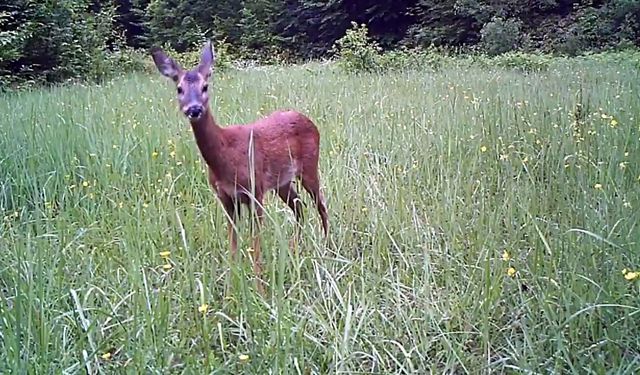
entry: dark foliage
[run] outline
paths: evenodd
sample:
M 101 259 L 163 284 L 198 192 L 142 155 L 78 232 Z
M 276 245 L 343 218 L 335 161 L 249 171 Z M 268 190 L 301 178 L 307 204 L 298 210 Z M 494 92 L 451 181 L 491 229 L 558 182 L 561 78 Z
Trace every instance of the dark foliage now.
M 125 66 L 133 66 L 129 49 L 146 49 L 153 45 L 167 46 L 178 52 L 190 51 L 197 47 L 207 38 L 225 42 L 233 56 L 265 60 L 278 59 L 285 55 L 301 58 L 327 56 L 353 22 L 367 25 L 368 34 L 384 51 L 401 47 L 438 47 L 481 50 L 489 54 L 499 54 L 512 51 L 555 53 L 573 55 L 585 52 L 640 45 L 640 0 L 535 0 L 524 2 L 516 0 L 399 0 L 391 1 L 365 0 L 223 0 L 215 1 L 183 0 L 67 0 L 49 1 L 5 0 L 0 5 L 0 84 L 6 86 L 12 82 L 30 80 L 56 82 L 71 78 L 102 78 Z

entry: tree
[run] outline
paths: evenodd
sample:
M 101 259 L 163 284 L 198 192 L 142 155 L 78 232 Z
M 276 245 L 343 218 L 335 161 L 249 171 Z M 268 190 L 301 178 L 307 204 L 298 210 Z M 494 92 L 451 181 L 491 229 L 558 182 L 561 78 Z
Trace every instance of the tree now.
M 97 77 L 103 73 L 106 52 L 117 42 L 116 26 L 114 25 L 115 13 L 113 4 L 109 1 L 102 2 L 85 0 L 62 0 L 55 2 L 36 2 L 25 0 L 9 0 L 0 5 L 0 43 L 11 46 L 0 53 L 0 73 L 9 74 L 37 80 L 56 81 L 74 77 Z
M 521 31 L 522 22 L 514 18 L 509 18 L 505 19 L 498 16 L 494 16 L 491 21 L 485 24 L 481 31 L 481 44 L 484 50 L 490 55 L 496 55 L 511 51 L 518 48 L 522 38 Z
M 283 2 L 275 0 L 244 0 L 240 15 L 239 27 L 241 31 L 239 41 L 243 49 L 256 51 L 259 56 L 263 50 L 265 55 L 270 53 L 272 49 L 280 46 L 281 41 L 277 34 L 275 26 L 278 17 L 283 11 Z
M 415 17 L 416 21 L 409 29 L 405 40 L 411 44 L 416 44 L 426 46 L 430 45 L 443 46 L 460 46 L 468 44 L 474 44 L 478 42 L 481 25 L 478 21 L 471 16 L 459 11 L 455 0 L 419 0 L 417 4 L 408 10 Z

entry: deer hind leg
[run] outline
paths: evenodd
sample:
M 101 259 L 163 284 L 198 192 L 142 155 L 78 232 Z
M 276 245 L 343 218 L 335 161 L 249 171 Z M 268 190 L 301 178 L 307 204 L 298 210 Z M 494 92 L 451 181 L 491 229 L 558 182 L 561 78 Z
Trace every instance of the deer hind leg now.
M 323 195 L 320 190 L 320 184 L 317 172 L 317 169 L 309 169 L 301 175 L 301 181 L 304 188 L 309 193 L 313 200 L 317 208 L 319 215 L 321 219 L 325 239 L 328 235 L 328 215 L 326 206 Z
M 254 209 L 252 213 L 253 245 L 253 269 L 256 279 L 257 290 L 262 294 L 264 294 L 264 285 L 262 279 L 261 247 L 260 240 L 260 232 L 264 222 L 263 199 L 262 194 L 256 194 L 255 196 Z
M 302 222 L 304 218 L 303 215 L 303 209 L 302 204 L 292 182 L 291 181 L 277 188 L 278 196 L 289 206 L 294 213 L 296 218 L 297 226 L 294 237 L 290 243 L 290 249 L 293 250 L 295 249 L 295 245 L 299 242 L 301 236 Z
M 224 194 L 219 194 L 219 198 L 227 215 L 228 227 L 228 237 L 230 244 L 232 261 L 236 259 L 237 249 L 237 232 L 236 223 L 239 216 L 240 211 L 240 205 L 230 197 Z

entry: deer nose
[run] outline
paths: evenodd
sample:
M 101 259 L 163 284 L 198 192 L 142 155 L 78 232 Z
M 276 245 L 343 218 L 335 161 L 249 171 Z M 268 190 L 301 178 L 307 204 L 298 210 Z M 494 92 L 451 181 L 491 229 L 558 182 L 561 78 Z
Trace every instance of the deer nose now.
M 192 119 L 196 119 L 198 118 L 202 115 L 203 111 L 203 107 L 200 105 L 194 105 L 190 106 L 186 109 L 185 114 L 186 116 Z

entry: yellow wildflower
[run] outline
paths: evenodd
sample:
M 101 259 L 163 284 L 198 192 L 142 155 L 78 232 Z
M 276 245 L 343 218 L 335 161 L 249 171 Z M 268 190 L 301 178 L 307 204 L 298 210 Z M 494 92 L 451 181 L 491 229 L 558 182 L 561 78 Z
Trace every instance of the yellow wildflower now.
M 504 261 L 508 261 L 512 258 L 511 257 L 508 251 L 506 250 L 505 249 L 502 255 L 503 262 Z
M 611 127 L 616 127 L 618 125 L 618 121 L 614 119 L 612 119 L 610 123 Z
M 485 146 L 481 146 L 480 150 L 481 152 L 485 152 L 487 151 L 487 147 Z
M 170 251 L 163 251 L 158 254 L 163 258 L 168 258 L 170 255 Z
M 82 184 L 83 187 L 87 187 L 89 186 L 89 182 L 87 181 L 83 181 Z
M 509 267 L 507 270 L 507 275 L 511 277 L 514 277 L 517 271 L 514 267 Z
M 163 269 L 168 271 L 169 270 L 172 268 L 172 265 L 168 263 L 163 265 Z
M 597 183 L 594 185 L 595 190 L 596 189 L 602 189 L 603 186 L 601 185 L 603 184 Z
M 158 152 L 154 151 L 153 151 L 151 155 L 154 159 L 155 158 L 158 156 Z
M 201 313 L 206 313 L 208 309 L 208 304 L 203 304 L 198 307 L 198 311 Z
M 102 353 L 101 357 L 103 360 L 107 360 L 111 359 L 112 355 L 110 352 L 107 352 L 103 354 Z
M 629 281 L 632 281 L 636 279 L 640 278 L 640 272 L 632 271 L 629 270 L 625 268 L 625 269 L 622 270 L 622 274 L 623 274 L 625 279 Z

